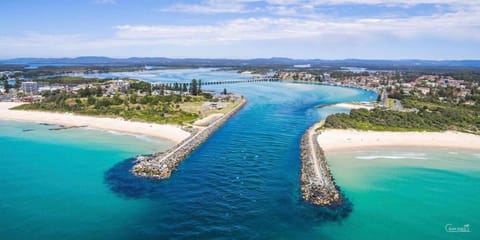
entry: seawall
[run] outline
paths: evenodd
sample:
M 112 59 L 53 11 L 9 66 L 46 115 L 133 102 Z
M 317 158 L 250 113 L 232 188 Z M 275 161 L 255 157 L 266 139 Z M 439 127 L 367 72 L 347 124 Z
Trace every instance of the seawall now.
M 312 203 L 312 204 L 324 206 L 338 206 L 343 204 L 343 198 L 336 184 L 329 168 L 323 151 L 316 140 L 318 135 L 315 130 L 324 125 L 324 120 L 322 122 L 315 124 L 308 129 L 302 137 L 301 142 L 301 158 L 302 162 L 301 173 L 301 185 L 302 197 L 307 201 Z
M 207 127 L 193 132 L 191 136 L 176 145 L 165 152 L 155 154 L 152 156 L 144 156 L 138 157 L 136 163 L 131 170 L 134 175 L 162 179 L 169 178 L 174 170 L 176 170 L 181 161 L 187 157 L 198 147 L 205 141 L 218 129 L 232 116 L 242 108 L 247 103 L 246 99 L 242 96 L 240 104 L 230 111 L 212 123 Z

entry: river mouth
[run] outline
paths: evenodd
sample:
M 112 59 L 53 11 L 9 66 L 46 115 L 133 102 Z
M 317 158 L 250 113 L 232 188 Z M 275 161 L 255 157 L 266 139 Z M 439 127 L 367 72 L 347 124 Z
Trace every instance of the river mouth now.
M 4 149 L 0 154 L 0 186 L 1 238 L 6 239 L 56 239 L 60 237 L 67 239 L 219 239 L 366 239 L 377 236 L 393 239 L 439 239 L 452 238 L 479 239 L 474 227 L 480 225 L 476 204 L 479 198 L 479 166 L 480 153 L 451 149 L 444 151 L 397 149 L 327 154 L 327 161 L 338 185 L 349 201 L 340 208 L 319 207 L 303 200 L 300 189 L 300 140 L 306 129 L 330 114 L 349 111 L 332 106 L 314 108 L 319 105 L 355 101 L 375 101 L 376 93 L 357 89 L 308 84 L 276 82 L 256 84 L 231 84 L 223 86 L 210 86 L 209 90 L 221 91 L 225 89 L 246 96 L 248 103 L 181 163 L 171 178 L 162 181 L 135 177 L 130 172 L 134 160 L 129 158 L 139 154 L 163 151 L 173 144 L 168 142 L 156 143 L 139 136 L 122 135 L 83 129 L 71 129 L 60 131 L 48 131 L 49 126 L 0 122 L 0 141 Z M 170 77 L 186 81 L 194 75 L 200 78 L 234 79 L 239 76 L 233 73 L 185 70 L 177 70 Z M 474 232 L 464 233 L 447 233 L 444 226 L 461 227 L 471 225 Z M 20 145 L 29 151 L 18 151 Z
M 208 88 L 219 92 L 225 88 L 248 98 L 247 104 L 183 161 L 169 179 L 158 181 L 133 176 L 129 171 L 133 164 L 130 158 L 137 154 L 154 152 L 149 149 L 145 152 L 134 151 L 130 154 L 118 156 L 109 151 L 103 154 L 75 149 L 70 158 L 67 153 L 53 165 L 47 165 L 39 171 L 33 167 L 29 171 L 42 175 L 38 182 L 46 185 L 40 190 L 34 186 L 26 188 L 31 183 L 28 177 L 18 179 L 15 165 L 4 168 L 4 183 L 9 183 L 8 179 L 13 179 L 19 184 L 15 191 L 6 189 L 6 196 L 19 197 L 10 201 L 5 200 L 3 206 L 11 205 L 12 209 L 2 223 L 5 228 L 0 229 L 0 234 L 8 239 L 18 239 L 37 232 L 42 239 L 56 239 L 58 232 L 70 239 L 168 239 L 172 238 L 187 239 L 194 237 L 198 239 L 224 238 L 231 239 L 310 239 L 317 236 L 314 230 L 330 223 L 341 223 L 345 221 L 344 214 L 332 213 L 331 209 L 314 206 L 302 200 L 300 189 L 300 138 L 309 126 L 330 114 L 346 110 L 331 108 L 315 109 L 316 104 L 375 100 L 377 95 L 368 91 L 329 86 L 309 85 L 300 87 L 279 83 L 235 84 Z M 70 131 L 84 131 L 78 130 L 54 131 L 58 134 L 66 134 Z M 125 147 L 136 148 L 136 144 L 124 142 Z M 53 171 L 62 174 L 58 177 L 46 174 Z M 38 134 L 40 131 L 29 131 L 22 134 Z M 356 206 L 346 219 L 350 219 L 356 210 Z M 55 159 L 57 155 L 53 154 L 44 159 Z M 65 162 L 73 162 L 69 168 L 65 168 Z M 41 201 L 31 201 L 38 196 L 42 196 Z M 26 229 L 21 234 L 13 229 Z M 36 158 L 26 159 L 31 161 L 37 165 Z M 12 164 L 21 163 L 16 159 Z M 40 149 L 36 154 L 43 155 Z M 89 163 L 84 165 L 82 158 Z M 222 79 L 230 76 L 222 75 Z
M 129 173 L 129 169 L 132 165 L 132 160 L 125 160 L 105 173 L 105 182 L 113 192 L 125 198 L 134 200 L 144 198 L 154 201 L 151 214 L 161 216 L 154 220 L 158 222 L 152 230 L 160 237 L 188 237 L 192 233 L 199 234 L 200 238 L 208 238 L 214 235 L 235 238 L 275 238 L 281 236 L 298 236 L 299 232 L 309 233 L 314 227 L 330 222 L 342 222 L 354 208 L 353 202 L 348 201 L 339 208 L 321 207 L 310 204 L 302 199 L 300 189 L 300 139 L 306 129 L 312 124 L 332 113 L 345 110 L 331 108 L 315 109 L 316 104 L 346 101 L 364 101 L 375 99 L 376 94 L 362 90 L 328 86 L 312 85 L 292 88 L 289 84 L 279 83 L 262 83 L 260 84 L 236 84 L 212 87 L 211 90 L 220 90 L 226 87 L 233 92 L 244 95 L 248 100 L 247 105 L 230 119 L 196 150 L 182 162 L 170 178 L 162 181 L 136 178 Z M 167 227 L 163 225 L 173 221 L 178 222 Z

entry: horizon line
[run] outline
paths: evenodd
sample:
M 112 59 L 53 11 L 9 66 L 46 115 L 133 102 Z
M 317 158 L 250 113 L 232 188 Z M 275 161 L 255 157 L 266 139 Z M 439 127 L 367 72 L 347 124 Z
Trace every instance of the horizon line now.
M 73 57 L 33 57 L 22 57 L 4 58 L 0 58 L 0 61 L 7 61 L 21 59 L 67 59 L 90 58 L 105 58 L 122 60 L 126 60 L 134 58 L 140 58 L 151 59 L 156 58 L 175 59 L 179 60 L 190 59 L 213 60 L 244 60 L 267 59 L 265 60 L 274 59 L 286 59 L 291 60 L 312 61 L 316 60 L 325 61 L 340 61 L 355 60 L 378 61 L 435 61 L 439 62 L 446 61 L 480 61 L 480 58 L 476 59 L 438 59 L 416 58 L 393 58 L 389 59 L 385 58 L 302 58 L 280 57 L 279 56 L 265 57 L 238 58 L 234 57 L 177 57 L 155 56 L 156 57 L 148 56 L 138 56 L 120 57 L 85 55 L 80 55 Z

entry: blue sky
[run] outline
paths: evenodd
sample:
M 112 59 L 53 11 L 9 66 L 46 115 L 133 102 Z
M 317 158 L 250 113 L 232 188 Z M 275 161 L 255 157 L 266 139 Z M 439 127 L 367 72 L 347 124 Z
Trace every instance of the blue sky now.
M 265 57 L 277 57 L 335 59 L 353 58 L 376 59 L 480 59 L 480 1 L 474 0 L 246 0 L 184 0 L 180 1 L 162 0 L 70 0 L 57 1 L 37 0 L 19 0 L 11 1 L 1 0 L 0 5 L 0 58 L 33 57 L 73 57 L 80 56 L 139 57 L 156 57 L 248 58 Z

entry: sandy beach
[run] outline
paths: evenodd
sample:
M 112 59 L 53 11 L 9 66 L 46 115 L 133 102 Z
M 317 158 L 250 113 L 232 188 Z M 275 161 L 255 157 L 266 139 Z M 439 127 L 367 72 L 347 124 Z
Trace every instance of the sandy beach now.
M 317 139 L 320 146 L 326 151 L 336 151 L 360 149 L 379 147 L 423 147 L 446 148 L 469 149 L 480 150 L 480 136 L 472 134 L 451 131 L 441 132 L 390 132 L 368 131 L 330 129 L 322 131 L 319 135 Z
M 374 108 L 373 106 L 369 106 L 362 104 L 344 103 L 337 103 L 339 104 L 335 104 L 328 106 L 331 107 L 341 108 L 348 109 L 367 109 L 369 110 Z
M 8 109 L 23 103 L 5 102 L 0 102 L 0 120 L 6 120 L 28 122 L 43 123 L 56 124 L 68 126 L 85 126 L 96 129 L 103 130 L 114 131 L 131 134 L 136 134 L 165 139 L 178 143 L 187 138 L 191 134 L 181 129 L 179 126 L 130 121 L 126 121 L 120 118 L 116 119 L 112 118 L 82 116 L 69 113 L 55 113 L 35 111 L 9 110 Z

